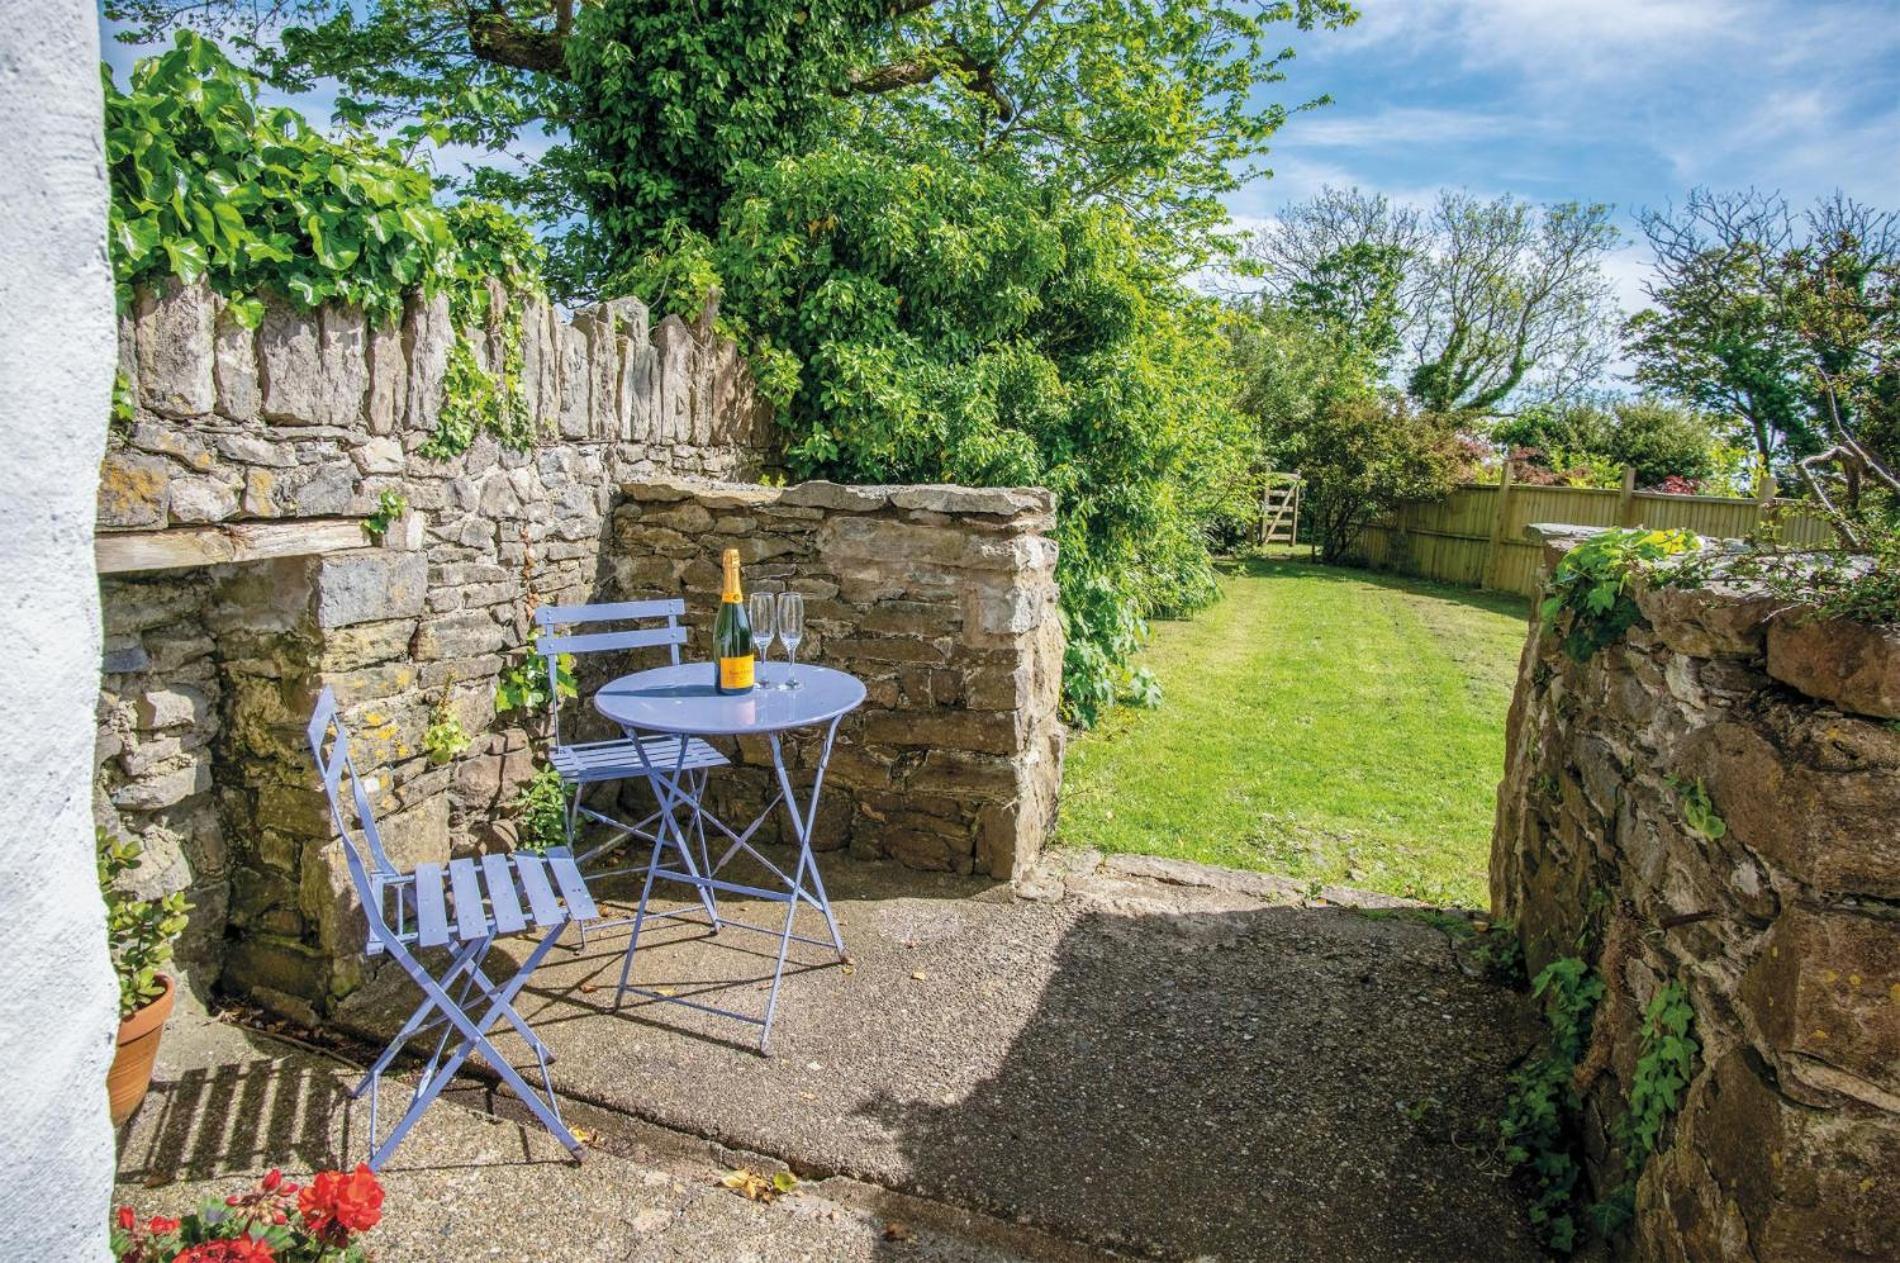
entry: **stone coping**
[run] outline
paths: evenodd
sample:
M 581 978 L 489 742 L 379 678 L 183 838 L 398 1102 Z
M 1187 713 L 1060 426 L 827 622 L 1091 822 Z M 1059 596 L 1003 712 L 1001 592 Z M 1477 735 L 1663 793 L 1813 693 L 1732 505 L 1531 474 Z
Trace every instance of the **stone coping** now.
M 979 514 L 1008 518 L 1025 514 L 1052 515 L 1055 510 L 1054 492 L 1038 487 L 971 487 L 949 484 L 842 484 L 825 480 L 812 480 L 782 487 L 709 480 L 660 478 L 625 484 L 622 493 L 638 501 L 667 502 L 695 498 L 708 507 L 740 508 L 772 504 L 844 511 L 871 512 L 888 509 L 956 514 Z

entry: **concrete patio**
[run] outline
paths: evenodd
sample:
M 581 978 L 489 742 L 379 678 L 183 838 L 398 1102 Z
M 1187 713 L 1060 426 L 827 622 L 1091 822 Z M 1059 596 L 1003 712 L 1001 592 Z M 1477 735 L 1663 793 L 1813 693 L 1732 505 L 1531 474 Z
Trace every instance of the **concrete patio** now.
M 550 958 L 521 1007 L 557 1053 L 556 1089 L 593 1140 L 589 1161 L 576 1168 L 546 1138 L 444 1106 L 429 1114 L 391 1166 L 387 1224 L 373 1237 L 379 1258 L 1091 1258 L 1516 1260 L 1538 1258 L 1518 1198 L 1488 1153 L 1508 1069 L 1532 1038 L 1521 997 L 1480 978 L 1442 932 L 1412 917 L 1306 904 L 1288 882 L 1164 862 L 1057 853 L 1015 894 L 1007 887 L 831 859 L 826 868 L 853 962 L 795 945 L 769 1058 L 754 1051 L 754 1028 L 658 1003 L 612 1006 L 625 929 Z M 131 1126 L 121 1178 L 142 1207 L 185 1203 L 274 1163 L 305 1168 L 359 1156 L 365 1114 L 336 1095 L 345 1070 L 230 1034 L 213 1043 L 173 1032 L 154 1097 Z M 769 939 L 680 925 L 654 932 L 636 967 L 636 981 L 738 1008 L 762 1008 Z M 771 1207 L 752 1204 L 716 1184 L 735 1153 L 789 1165 L 807 1183 Z M 367 1034 L 412 1001 L 379 978 L 349 1012 Z M 727 911 L 758 921 L 773 911 L 731 902 Z M 490 1102 L 492 1094 L 470 1087 L 461 1101 Z

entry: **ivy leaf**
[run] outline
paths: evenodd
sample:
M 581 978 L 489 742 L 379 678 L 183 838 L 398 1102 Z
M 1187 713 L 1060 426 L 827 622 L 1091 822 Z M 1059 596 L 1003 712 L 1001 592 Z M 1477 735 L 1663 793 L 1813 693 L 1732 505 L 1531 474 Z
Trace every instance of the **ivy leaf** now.
M 208 260 L 203 246 L 197 241 L 173 238 L 164 240 L 163 245 L 172 273 L 188 284 L 197 281 L 208 269 Z
M 142 216 L 135 219 L 118 221 L 115 225 L 115 239 L 128 261 L 135 263 L 145 258 L 158 247 L 160 236 L 160 226 L 153 216 Z
M 264 304 L 259 298 L 247 295 L 238 295 L 227 300 L 226 309 L 237 324 L 246 330 L 255 330 L 260 326 L 264 311 Z

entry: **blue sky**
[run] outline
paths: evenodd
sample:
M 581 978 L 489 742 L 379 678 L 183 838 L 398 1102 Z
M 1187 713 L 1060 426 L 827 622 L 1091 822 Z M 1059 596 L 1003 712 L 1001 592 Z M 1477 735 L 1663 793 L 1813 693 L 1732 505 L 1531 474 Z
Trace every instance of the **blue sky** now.
M 1334 104 L 1296 115 L 1276 140 L 1271 178 L 1257 181 L 1227 199 L 1238 220 L 1253 223 L 1329 184 L 1355 185 L 1423 205 L 1444 185 L 1487 195 L 1509 192 L 1534 201 L 1593 200 L 1614 204 L 1626 236 L 1635 236 L 1631 211 L 1676 199 L 1694 185 L 1780 189 L 1798 204 L 1840 188 L 1862 200 L 1900 208 L 1900 0 L 1358 0 L 1362 19 L 1348 30 L 1293 36 L 1298 53 L 1275 97 L 1289 104 L 1328 92 Z M 1632 240 L 1609 261 L 1624 306 L 1638 306 L 1646 253 Z M 328 117 L 328 93 L 296 102 L 317 119 Z M 128 66 L 135 52 L 108 40 L 106 54 L 116 66 Z
M 1228 199 L 1242 221 L 1261 219 L 1331 183 L 1379 190 L 1406 202 L 1427 203 L 1442 185 L 1488 195 L 1508 192 L 1535 201 L 1592 200 L 1614 204 L 1626 236 L 1636 233 L 1630 212 L 1678 198 L 1692 186 L 1780 189 L 1798 204 L 1840 188 L 1865 201 L 1900 207 L 1900 2 L 1876 0 L 1358 0 L 1362 18 L 1351 29 L 1303 36 L 1277 98 L 1288 103 L 1327 91 L 1336 103 L 1296 116 L 1276 139 L 1272 179 L 1257 182 Z M 1609 268 L 1625 306 L 1638 304 L 1646 253 L 1632 241 L 1612 258 Z

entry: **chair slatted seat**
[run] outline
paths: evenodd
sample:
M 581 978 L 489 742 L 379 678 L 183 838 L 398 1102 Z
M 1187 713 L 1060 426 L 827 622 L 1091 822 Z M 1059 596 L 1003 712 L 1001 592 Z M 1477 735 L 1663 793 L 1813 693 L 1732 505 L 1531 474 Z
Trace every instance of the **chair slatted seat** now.
M 470 1054 L 478 1052 L 550 1132 L 578 1157 L 582 1145 L 561 1121 L 547 1068 L 554 1056 L 514 1007 L 513 1000 L 569 924 L 595 920 L 600 913 L 577 863 L 562 849 L 544 856 L 491 854 L 418 864 L 410 874 L 397 871 L 384 850 L 367 791 L 350 758 L 348 737 L 332 689 L 323 689 L 307 732 L 350 875 L 368 923 L 367 953 L 392 957 L 424 993 L 424 999 L 353 1091 L 353 1098 L 370 1093 L 370 1167 L 378 1170 Z M 440 1030 L 405 1113 L 385 1139 L 377 1140 L 380 1079 L 398 1053 L 415 1037 Z M 534 932 L 542 936 L 507 982 L 498 984 L 482 968 L 497 937 Z M 525 1040 L 538 1062 L 542 1087 L 535 1091 L 490 1041 L 487 1031 L 503 1019 Z M 417 953 L 438 950 L 448 953 L 446 967 L 433 971 Z M 354 838 L 342 787 L 348 777 L 349 799 L 363 847 Z M 488 1002 L 479 1016 L 470 1011 L 480 999 Z

